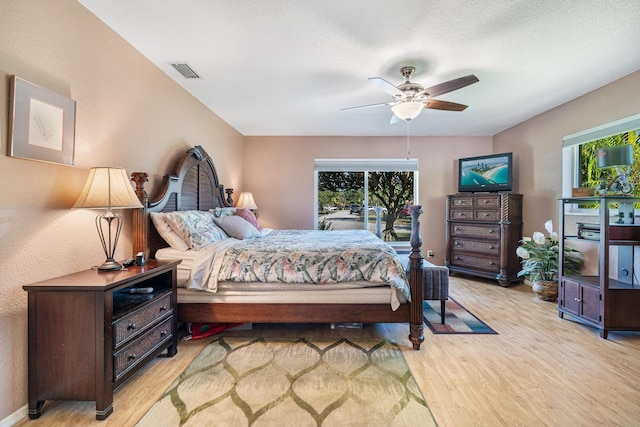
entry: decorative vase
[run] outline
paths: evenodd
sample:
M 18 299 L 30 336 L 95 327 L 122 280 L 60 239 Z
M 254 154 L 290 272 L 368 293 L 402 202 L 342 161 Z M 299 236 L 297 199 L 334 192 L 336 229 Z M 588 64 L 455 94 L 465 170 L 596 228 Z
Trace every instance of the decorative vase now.
M 532 289 L 534 293 L 540 300 L 553 302 L 557 300 L 558 296 L 558 283 L 559 282 L 555 281 L 540 280 L 532 283 Z

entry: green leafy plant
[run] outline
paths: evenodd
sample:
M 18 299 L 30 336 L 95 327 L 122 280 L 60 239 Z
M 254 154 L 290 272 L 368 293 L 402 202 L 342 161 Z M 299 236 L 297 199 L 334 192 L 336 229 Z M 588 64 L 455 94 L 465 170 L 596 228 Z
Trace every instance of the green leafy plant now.
M 520 245 L 516 250 L 517 255 L 522 259 L 522 269 L 518 272 L 518 276 L 529 276 L 529 280 L 533 282 L 540 281 L 558 281 L 559 253 L 559 247 L 558 234 L 553 231 L 553 225 L 551 219 L 545 223 L 545 228 L 550 235 L 546 236 L 541 232 L 534 232 L 531 238 L 526 236 L 520 241 Z M 570 248 L 564 245 L 564 270 L 565 274 L 577 274 L 583 263 L 580 252 L 574 248 Z

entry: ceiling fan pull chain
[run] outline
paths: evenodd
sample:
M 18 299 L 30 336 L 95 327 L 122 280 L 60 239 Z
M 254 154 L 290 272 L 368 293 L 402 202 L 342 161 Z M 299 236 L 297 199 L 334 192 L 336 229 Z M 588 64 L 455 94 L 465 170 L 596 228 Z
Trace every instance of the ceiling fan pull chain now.
M 407 160 L 409 160 L 410 154 L 410 122 L 412 121 L 408 120 L 410 121 L 406 121 L 407 125 Z

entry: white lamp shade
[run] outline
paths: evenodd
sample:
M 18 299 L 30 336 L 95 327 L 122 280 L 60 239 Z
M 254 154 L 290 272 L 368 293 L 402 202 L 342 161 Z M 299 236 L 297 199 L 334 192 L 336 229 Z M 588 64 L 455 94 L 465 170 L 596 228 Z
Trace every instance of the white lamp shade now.
M 239 197 L 238 201 L 235 208 L 249 209 L 253 210 L 258 209 L 255 203 L 253 196 L 251 192 L 242 192 Z
M 417 117 L 423 109 L 425 105 L 421 102 L 415 101 L 408 102 L 402 102 L 391 107 L 392 111 L 398 118 L 402 120 L 409 121 Z
M 73 207 L 74 208 L 104 208 L 108 209 L 139 208 L 143 207 L 134 191 L 125 169 L 116 167 L 95 167 L 90 170 L 89 176 L 81 193 Z

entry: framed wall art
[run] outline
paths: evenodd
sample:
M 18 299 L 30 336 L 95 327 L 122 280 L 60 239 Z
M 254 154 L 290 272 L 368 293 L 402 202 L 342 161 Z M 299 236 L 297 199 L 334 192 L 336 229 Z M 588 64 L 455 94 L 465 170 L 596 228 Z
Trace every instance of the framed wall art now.
M 9 156 L 60 164 L 73 165 L 74 158 L 76 102 L 72 100 L 30 83 L 15 76 L 11 76 L 11 102 L 9 144 Z

